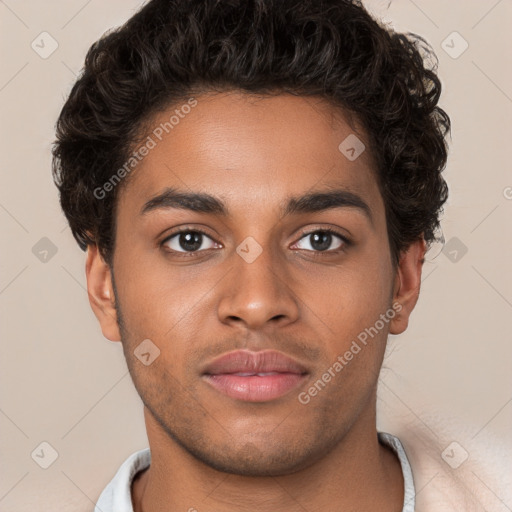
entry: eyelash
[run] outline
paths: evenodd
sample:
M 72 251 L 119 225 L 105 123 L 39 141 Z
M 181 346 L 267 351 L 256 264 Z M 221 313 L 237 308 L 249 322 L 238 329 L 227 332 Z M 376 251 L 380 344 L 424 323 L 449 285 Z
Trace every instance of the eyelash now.
M 321 256 L 325 254 L 330 255 L 337 254 L 344 251 L 348 247 L 352 245 L 351 239 L 350 240 L 335 229 L 328 227 L 323 227 L 306 232 L 301 234 L 300 238 L 295 243 L 317 232 L 326 232 L 336 236 L 336 237 L 340 238 L 343 243 L 341 248 L 322 251 L 317 251 L 306 249 L 295 249 L 312 253 L 316 256 Z M 183 233 L 197 233 L 205 236 L 209 238 L 214 242 L 218 244 L 218 242 L 206 232 L 200 229 L 193 229 L 185 227 L 174 232 L 164 239 L 159 245 L 164 249 L 165 244 L 175 237 Z M 166 250 L 180 257 L 192 257 L 202 252 L 210 250 L 206 249 L 195 251 L 186 251 L 182 252 L 167 248 Z

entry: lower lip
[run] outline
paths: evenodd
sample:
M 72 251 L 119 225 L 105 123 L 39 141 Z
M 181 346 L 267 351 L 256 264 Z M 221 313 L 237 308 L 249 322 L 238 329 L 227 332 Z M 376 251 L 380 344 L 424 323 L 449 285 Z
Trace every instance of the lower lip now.
M 276 399 L 286 394 L 301 384 L 307 375 L 302 374 L 288 373 L 277 373 L 275 374 L 260 376 L 256 375 L 252 376 L 242 376 L 231 374 L 205 375 L 204 378 L 214 388 L 229 397 L 244 401 L 253 402 L 264 402 Z

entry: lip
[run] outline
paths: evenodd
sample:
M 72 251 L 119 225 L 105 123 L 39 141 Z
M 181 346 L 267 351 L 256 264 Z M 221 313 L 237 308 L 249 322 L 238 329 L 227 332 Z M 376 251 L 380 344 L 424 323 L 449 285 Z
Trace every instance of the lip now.
M 250 402 L 264 402 L 274 400 L 286 394 L 301 384 L 308 374 L 307 369 L 300 363 L 278 351 L 272 350 L 253 352 L 246 350 L 238 350 L 224 355 L 217 358 L 207 365 L 203 372 L 202 378 L 216 390 L 232 398 Z

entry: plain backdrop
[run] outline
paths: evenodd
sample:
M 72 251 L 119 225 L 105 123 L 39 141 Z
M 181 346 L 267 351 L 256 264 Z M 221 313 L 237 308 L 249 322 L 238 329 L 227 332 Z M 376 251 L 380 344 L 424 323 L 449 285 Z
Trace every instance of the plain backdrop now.
M 76 245 L 59 206 L 56 188 L 52 182 L 50 152 L 56 118 L 82 65 L 88 46 L 110 28 L 122 24 L 141 4 L 136 0 L 48 0 L 0 1 L 1 66 L 0 71 L 1 167 L 0 212 L 2 243 L 0 278 L 1 337 L 0 378 L 0 425 L 1 439 L 0 512 L 92 510 L 96 498 L 128 455 L 147 445 L 141 403 L 128 374 L 120 343 L 106 341 L 89 306 L 85 287 L 84 254 Z M 433 432 L 433 416 L 448 429 L 438 440 L 441 446 L 457 439 L 471 455 L 471 443 L 486 439 L 510 449 L 512 420 L 512 342 L 510 318 L 512 313 L 511 234 L 512 203 L 511 142 L 512 83 L 511 38 L 512 1 L 508 0 L 409 0 L 371 1 L 365 3 L 376 15 L 397 30 L 415 32 L 425 37 L 436 51 L 444 90 L 441 105 L 450 114 L 453 125 L 449 159 L 445 175 L 451 191 L 442 222 L 446 243 L 442 252 L 425 264 L 421 295 L 407 331 L 401 336 L 391 336 L 379 389 L 389 406 L 408 411 Z M 491 511 L 512 510 L 512 504 L 498 489 L 490 489 Z M 36 456 L 42 449 L 49 458 L 55 452 L 56 460 L 45 470 Z M 455 420 L 464 426 L 464 439 L 450 427 Z

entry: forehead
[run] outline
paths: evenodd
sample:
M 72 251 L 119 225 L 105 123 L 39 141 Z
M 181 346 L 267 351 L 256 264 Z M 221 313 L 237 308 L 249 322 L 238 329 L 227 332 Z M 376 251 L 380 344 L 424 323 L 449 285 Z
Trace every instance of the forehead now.
M 185 101 L 155 115 L 151 121 L 142 144 L 150 148 L 136 166 L 119 198 L 119 207 L 140 210 L 146 201 L 170 185 L 183 191 L 207 192 L 220 198 L 234 210 L 259 209 L 263 203 L 282 202 L 283 197 L 296 196 L 316 188 L 337 187 L 363 196 L 371 203 L 381 203 L 373 161 L 366 135 L 359 125 L 323 99 L 285 94 L 273 96 L 255 96 L 238 92 L 197 95 L 192 103 Z

